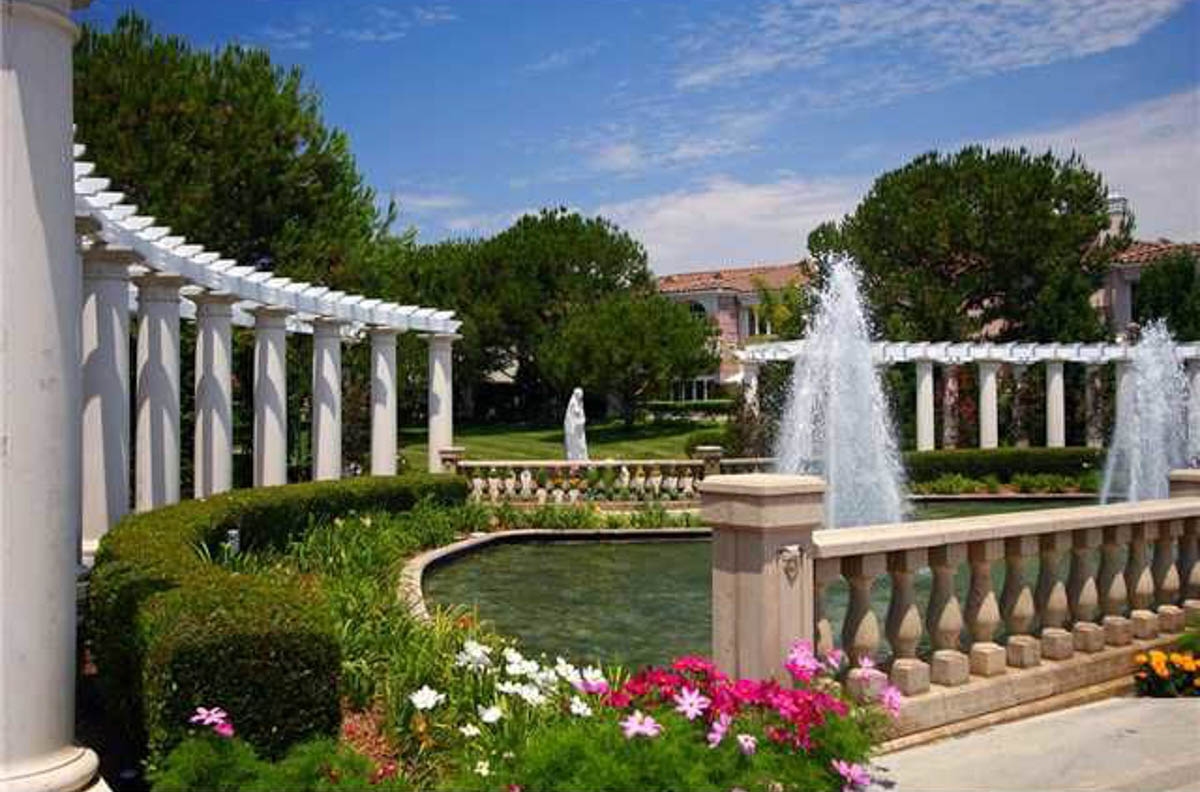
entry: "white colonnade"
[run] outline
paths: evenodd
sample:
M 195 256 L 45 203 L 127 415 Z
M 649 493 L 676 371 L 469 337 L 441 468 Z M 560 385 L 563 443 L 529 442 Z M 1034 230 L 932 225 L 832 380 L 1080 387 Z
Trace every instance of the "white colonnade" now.
M 1114 365 L 1117 384 L 1116 404 L 1119 413 L 1132 385 L 1131 346 L 1123 344 L 1074 344 L 877 342 L 871 352 L 879 365 L 916 364 L 916 438 L 918 451 L 935 448 L 934 415 L 934 365 L 941 365 L 951 372 L 954 367 L 971 364 L 977 365 L 979 437 L 981 448 L 996 448 L 999 443 L 998 408 L 998 373 L 1004 365 L 1021 372 L 1031 365 L 1044 365 L 1046 378 L 1045 399 L 1046 433 L 1044 440 L 1047 447 L 1064 447 L 1066 443 L 1066 365 L 1082 364 L 1086 371 L 1084 401 L 1089 418 L 1086 439 L 1088 445 L 1097 446 L 1103 443 L 1096 426 L 1100 423 L 1091 419 L 1098 407 L 1095 390 L 1102 366 Z M 1188 422 L 1192 456 L 1200 456 L 1200 343 L 1177 344 L 1176 354 L 1185 364 L 1189 387 Z M 760 344 L 737 353 L 744 364 L 756 370 L 763 362 L 788 360 L 803 354 L 805 341 L 801 340 Z

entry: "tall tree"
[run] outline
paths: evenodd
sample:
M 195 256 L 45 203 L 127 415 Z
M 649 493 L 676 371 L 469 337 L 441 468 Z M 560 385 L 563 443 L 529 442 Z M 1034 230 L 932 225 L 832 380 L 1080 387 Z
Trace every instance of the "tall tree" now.
M 1139 321 L 1164 320 L 1177 340 L 1184 341 L 1200 341 L 1200 261 L 1194 252 L 1181 250 L 1165 257 L 1146 267 L 1141 274 L 1136 293 L 1135 311 Z
M 847 252 L 856 258 L 863 273 L 865 288 L 881 331 L 890 339 L 962 340 L 988 328 L 1003 340 L 1097 340 L 1105 334 L 1101 319 L 1088 302 L 1115 252 L 1128 242 L 1129 227 L 1114 235 L 1103 235 L 1109 224 L 1106 189 L 1100 175 L 1088 169 L 1079 156 L 1034 155 L 1024 149 L 987 150 L 973 145 L 952 154 L 926 153 L 899 169 L 881 175 L 860 205 L 839 223 L 826 223 L 809 234 L 809 250 L 815 255 Z
M 718 331 L 712 322 L 693 315 L 687 306 L 658 295 L 632 295 L 627 293 L 614 295 L 571 313 L 554 334 L 547 336 L 538 350 L 540 367 L 561 393 L 580 385 L 587 390 L 620 397 L 626 425 L 633 422 L 638 404 L 666 389 L 672 380 L 689 378 L 714 369 L 718 362 L 715 343 Z
M 159 217 L 177 231 L 244 264 L 268 268 L 295 279 L 315 281 L 337 289 L 379 291 L 388 264 L 377 256 L 386 249 L 373 244 L 393 219 L 393 212 L 378 212 L 375 196 L 358 172 L 345 135 L 323 124 L 318 95 L 306 86 L 299 68 L 284 70 L 272 64 L 266 51 L 231 45 L 217 51 L 196 51 L 183 38 L 158 36 L 144 18 L 127 11 L 108 32 L 85 24 L 75 52 L 75 112 L 78 139 L 89 147 L 89 156 L 143 212 Z

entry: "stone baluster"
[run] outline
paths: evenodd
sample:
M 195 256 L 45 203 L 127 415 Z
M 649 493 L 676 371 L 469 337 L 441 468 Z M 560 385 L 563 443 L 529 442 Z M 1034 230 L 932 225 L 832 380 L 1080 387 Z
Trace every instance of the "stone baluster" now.
M 1035 597 L 1037 620 L 1040 625 L 1041 653 L 1042 657 L 1053 660 L 1061 660 L 1070 657 L 1074 650 L 1073 636 L 1066 628 L 1070 619 L 1070 611 L 1066 588 L 1061 576 L 1062 559 L 1072 544 L 1072 535 L 1066 532 L 1042 535 L 1039 540 L 1040 550 L 1039 577 Z
M 904 695 L 914 695 L 928 690 L 930 682 L 929 665 L 917 658 L 916 650 L 922 633 L 921 617 L 916 604 L 914 584 L 914 573 L 928 566 L 928 551 L 923 548 L 891 552 L 887 556 L 887 564 L 892 584 L 891 596 L 886 622 L 886 633 L 894 657 L 890 674 L 891 679 Z
M 662 465 L 663 474 L 662 485 L 663 492 L 668 496 L 673 499 L 678 495 L 678 473 L 676 464 L 669 462 Z
M 1200 600 L 1200 518 L 1191 518 L 1183 521 L 1183 533 L 1180 539 L 1178 560 L 1177 565 L 1183 602 Z
M 1038 542 L 1035 536 L 1013 537 L 1005 541 L 1005 582 L 1001 599 L 1001 608 L 1007 633 L 1006 652 L 1008 665 L 1020 668 L 1036 666 L 1040 661 L 1040 647 L 1036 638 L 1032 636 L 1036 615 L 1034 597 L 1024 573 L 1025 560 L 1038 552 Z
M 991 565 L 1004 556 L 1004 544 L 1002 540 L 984 540 L 972 542 L 968 545 L 968 558 L 971 571 L 966 613 L 966 620 L 972 643 L 969 652 L 971 673 L 982 676 L 992 676 L 1005 672 L 1006 651 L 993 640 L 1001 618 L 992 582 Z
M 1092 652 L 1100 651 L 1104 645 L 1104 634 L 1097 621 L 1100 611 L 1099 594 L 1090 559 L 1091 554 L 1102 542 L 1102 529 L 1085 529 L 1073 532 L 1072 539 L 1070 570 L 1067 583 L 1067 598 L 1069 610 L 1074 623 L 1072 629 L 1074 650 Z
M 824 656 L 834 649 L 833 629 L 825 609 L 826 602 L 825 594 L 829 585 L 841 578 L 841 560 L 837 558 L 830 559 L 817 559 L 814 563 L 814 643 L 816 650 Z
M 849 583 L 849 603 L 843 628 L 842 645 L 854 664 L 858 664 L 863 656 L 874 657 L 880 641 L 878 620 L 870 606 L 871 589 L 875 579 L 887 570 L 886 556 L 882 554 L 869 554 L 849 557 L 842 559 L 842 573 Z
M 1120 646 L 1128 644 L 1132 637 L 1131 625 L 1125 615 L 1127 592 L 1124 573 L 1120 563 L 1123 546 L 1129 543 L 1131 532 L 1130 526 L 1126 525 L 1104 527 L 1099 576 L 1100 607 L 1103 614 L 1103 624 L 1106 644 Z
M 488 468 L 487 481 L 489 500 L 494 503 L 500 501 L 500 494 L 501 478 L 499 472 L 495 466 Z
M 507 500 L 516 500 L 518 483 L 517 470 L 516 466 L 509 465 L 505 467 L 504 488 L 504 493 Z
M 1155 637 L 1157 633 L 1157 616 L 1152 610 L 1154 598 L 1154 584 L 1149 564 L 1148 543 L 1156 540 L 1159 535 L 1159 524 L 1155 522 L 1135 524 L 1132 528 L 1132 534 L 1125 572 L 1125 582 L 1131 610 L 1130 616 L 1134 637 L 1141 639 Z
M 927 613 L 927 629 L 934 652 L 941 650 L 959 652 L 963 622 L 961 606 L 956 593 L 955 580 L 957 569 L 967 559 L 967 545 L 961 543 L 932 547 L 928 553 L 932 575 L 930 598 Z
M 535 478 L 529 466 L 523 466 L 519 474 L 520 482 L 520 500 L 527 501 L 535 499 L 536 495 Z
M 1173 520 L 1159 525 L 1160 533 L 1155 542 L 1151 570 L 1154 584 L 1156 609 L 1159 629 L 1164 632 L 1180 632 L 1184 626 L 1184 615 L 1182 609 L 1177 605 L 1181 588 L 1179 574 L 1175 562 L 1175 544 L 1183 535 L 1183 520 Z

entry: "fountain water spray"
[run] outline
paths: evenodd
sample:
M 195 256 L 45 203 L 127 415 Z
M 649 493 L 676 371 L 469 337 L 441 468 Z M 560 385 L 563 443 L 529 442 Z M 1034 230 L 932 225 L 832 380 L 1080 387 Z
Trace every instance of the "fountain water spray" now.
M 1164 322 L 1156 321 L 1145 328 L 1138 343 L 1133 347 L 1130 366 L 1118 384 L 1117 417 L 1107 461 L 1101 497 L 1102 504 L 1117 500 L 1137 501 L 1169 497 L 1169 472 L 1186 464 L 1187 451 L 1186 404 L 1187 394 L 1183 368 L 1176 354 L 1174 341 Z
M 777 469 L 784 473 L 805 473 L 823 476 L 827 480 L 826 519 L 831 527 L 897 522 L 904 518 L 906 500 L 902 469 L 889 408 L 873 361 L 870 327 L 861 294 L 858 273 L 851 259 L 840 257 L 829 261 L 828 277 L 802 349 L 795 359 L 791 385 L 776 444 Z

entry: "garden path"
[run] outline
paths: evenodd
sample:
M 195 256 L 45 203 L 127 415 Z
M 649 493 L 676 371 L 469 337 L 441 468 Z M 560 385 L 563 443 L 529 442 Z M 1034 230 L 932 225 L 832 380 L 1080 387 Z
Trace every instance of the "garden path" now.
M 971 734 L 881 756 L 872 770 L 877 779 L 870 792 L 1071 792 L 1078 790 L 1098 790 L 1140 792 L 1200 792 L 1200 699 L 1157 699 L 1115 698 L 977 731 Z

